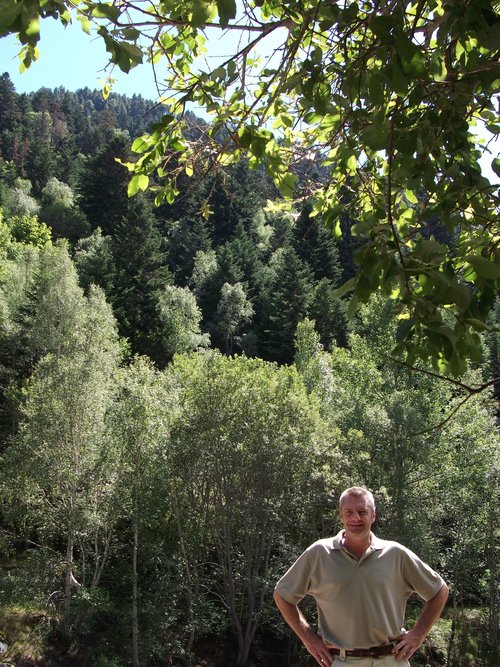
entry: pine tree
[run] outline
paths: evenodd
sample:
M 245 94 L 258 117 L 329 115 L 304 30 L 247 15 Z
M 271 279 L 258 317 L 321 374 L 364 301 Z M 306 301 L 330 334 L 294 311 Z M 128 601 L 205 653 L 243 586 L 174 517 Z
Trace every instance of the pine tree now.
M 172 283 L 172 277 L 166 265 L 166 257 L 162 249 L 162 239 L 157 229 L 156 222 L 149 203 L 144 197 L 136 197 L 131 201 L 128 214 L 115 228 L 111 245 L 115 268 L 112 291 L 110 297 L 118 323 L 120 334 L 129 340 L 134 353 L 145 354 L 161 366 L 168 362 L 168 355 L 161 341 L 161 321 L 159 317 L 159 296 L 166 285 Z
M 292 244 L 299 257 L 311 267 L 317 280 L 324 278 L 328 279 L 334 286 L 339 283 L 342 271 L 340 264 L 337 243 L 331 231 L 327 229 L 318 217 L 311 217 L 312 205 L 307 203 L 303 208 L 293 229 L 293 239 Z
M 175 221 L 171 220 L 161 225 L 165 230 L 168 264 L 169 268 L 175 276 L 176 284 L 185 286 L 193 272 L 194 266 L 194 259 L 198 251 L 208 251 L 211 247 L 208 228 L 205 220 L 200 216 L 184 217 Z
M 20 131 L 21 115 L 18 103 L 18 95 L 16 94 L 14 85 L 11 80 L 8 73 L 5 73 L 0 76 L 0 155 L 7 160 L 12 160 L 15 137 L 19 142 L 20 136 Z
M 263 352 L 264 358 L 282 363 L 291 363 L 294 355 L 294 337 L 298 323 L 306 316 L 312 296 L 312 271 L 298 256 L 291 246 L 284 248 L 279 259 L 275 275 L 268 290 L 263 321 Z
M 52 142 L 53 123 L 49 111 L 41 111 L 34 114 L 31 121 L 33 129 L 33 137 L 30 142 L 26 163 L 26 173 L 28 178 L 32 183 L 34 195 L 39 198 L 43 189 L 51 177 L 54 176 L 56 164 L 56 154 Z
M 124 137 L 119 136 L 108 144 L 94 158 L 90 159 L 82 175 L 79 186 L 80 202 L 81 208 L 86 215 L 93 230 L 100 227 L 104 235 L 113 234 L 115 228 L 127 214 L 129 202 L 127 194 L 128 173 L 126 169 L 117 162 L 115 158 L 128 159 L 128 142 Z
M 314 290 L 309 309 L 309 315 L 315 322 L 315 328 L 319 336 L 321 343 L 325 349 L 330 349 L 333 343 L 345 347 L 347 344 L 347 308 L 345 302 L 333 297 L 335 286 L 332 281 L 324 278 L 314 285 Z
M 217 322 L 217 306 L 220 300 L 222 287 L 226 283 L 234 284 L 241 281 L 243 276 L 242 271 L 234 252 L 230 245 L 226 244 L 218 249 L 216 254 L 217 264 L 217 268 L 210 273 L 197 291 L 198 302 L 203 314 L 204 329 L 210 329 Z
M 250 170 L 246 161 L 241 160 L 232 170 L 217 172 L 210 187 L 208 200 L 210 208 L 213 212 L 209 220 L 212 227 L 212 239 L 215 246 L 223 244 L 232 238 L 239 222 L 248 230 L 257 213 L 263 206 L 266 200 L 264 188 L 262 186 L 262 175 L 258 172 Z

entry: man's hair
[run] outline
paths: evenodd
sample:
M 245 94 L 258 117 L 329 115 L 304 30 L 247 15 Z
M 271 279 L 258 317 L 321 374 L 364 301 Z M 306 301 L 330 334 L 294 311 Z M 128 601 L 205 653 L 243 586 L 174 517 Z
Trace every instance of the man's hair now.
M 342 502 L 345 497 L 350 496 L 357 496 L 355 497 L 365 496 L 368 500 L 374 512 L 375 510 L 375 500 L 373 494 L 367 489 L 363 487 L 359 486 L 353 486 L 343 491 L 339 499 L 339 508 L 341 508 Z

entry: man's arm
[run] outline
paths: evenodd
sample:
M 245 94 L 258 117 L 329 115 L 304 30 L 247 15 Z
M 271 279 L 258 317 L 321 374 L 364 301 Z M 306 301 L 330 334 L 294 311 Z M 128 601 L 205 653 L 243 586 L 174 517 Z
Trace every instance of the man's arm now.
M 332 656 L 319 635 L 314 632 L 297 606 L 290 603 L 286 600 L 276 591 L 274 593 L 274 599 L 284 619 L 287 623 L 300 639 L 308 651 L 320 665 L 327 665 L 330 667 L 332 660 Z
M 434 597 L 427 601 L 419 618 L 413 628 L 404 635 L 395 647 L 396 660 L 408 660 L 413 654 L 421 646 L 432 627 L 441 615 L 448 598 L 449 589 L 447 585 L 443 584 L 441 588 Z

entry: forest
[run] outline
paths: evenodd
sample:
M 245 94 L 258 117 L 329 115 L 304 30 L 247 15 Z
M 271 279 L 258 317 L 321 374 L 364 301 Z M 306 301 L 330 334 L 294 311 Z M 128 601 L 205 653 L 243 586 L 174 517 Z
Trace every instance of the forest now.
M 495 301 L 481 339 L 481 351 L 458 381 L 448 382 L 434 374 L 429 363 L 416 372 L 393 349 L 399 322 L 392 300 L 376 293 L 352 317 L 345 299 L 333 292 L 354 275 L 358 239 L 349 232 L 356 221 L 347 212 L 341 216 L 342 236 L 337 238 L 308 201 L 287 212 L 272 204 L 282 196 L 267 174 L 243 158 L 226 169 L 179 180 L 179 198 L 154 206 L 150 192 L 127 196 L 130 175 L 119 161 L 128 162 L 132 145 L 161 115 L 152 101 L 87 90 L 46 89 L 18 95 L 7 73 L 0 77 L 0 435 L 1 479 L 0 641 L 8 648 L 2 658 L 7 664 L 110 667 L 129 665 L 279 666 L 312 664 L 310 658 L 280 618 L 271 596 L 276 581 L 309 543 L 339 530 L 337 503 L 340 492 L 352 483 L 366 485 L 377 497 L 377 535 L 405 543 L 440 572 L 452 589 L 447 607 L 414 665 L 495 666 L 499 659 L 499 478 L 498 397 L 492 387 L 471 395 L 463 387 L 485 385 L 500 372 L 500 298 Z M 423 231 L 427 238 L 450 243 L 448 229 L 434 216 Z M 206 123 L 188 112 L 188 130 L 194 138 L 206 131 Z M 418 615 L 419 602 L 410 600 L 408 618 Z

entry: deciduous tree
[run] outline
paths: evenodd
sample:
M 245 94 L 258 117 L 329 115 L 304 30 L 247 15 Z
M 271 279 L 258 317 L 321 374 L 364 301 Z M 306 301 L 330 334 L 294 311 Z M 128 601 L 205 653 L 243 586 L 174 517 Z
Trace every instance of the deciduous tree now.
M 38 363 L 25 388 L 20 431 L 7 451 L 5 457 L 9 483 L 3 489 L 10 518 L 15 530 L 23 526 L 22 517 L 29 518 L 29 530 L 37 529 L 46 545 L 62 536 L 66 551 L 62 556 L 64 579 L 65 621 L 69 622 L 72 593 L 77 577 L 75 551 L 77 544 L 90 546 L 89 555 L 93 552 L 96 527 L 103 518 L 100 512 L 109 474 L 106 452 L 106 415 L 114 389 L 113 377 L 120 357 L 115 324 L 111 311 L 99 289 L 92 289 L 88 299 L 75 292 L 78 303 L 66 304 L 75 308 L 71 332 L 61 330 L 59 334 L 67 344 L 58 349 L 55 345 Z
M 211 600 L 220 600 L 227 613 L 230 626 L 237 639 L 237 664 L 245 664 L 271 589 L 276 553 L 294 542 L 302 531 L 314 530 L 311 520 L 312 506 L 325 491 L 324 479 L 336 474 L 339 457 L 335 439 L 327 439 L 314 399 L 308 398 L 296 370 L 242 357 L 225 357 L 219 354 L 177 357 L 170 371 L 180 384 L 180 412 L 172 428 L 173 473 L 172 492 L 179 517 L 179 531 L 194 622 L 199 626 L 198 610 L 206 609 Z M 320 460 L 322 468 L 312 483 L 315 466 Z

